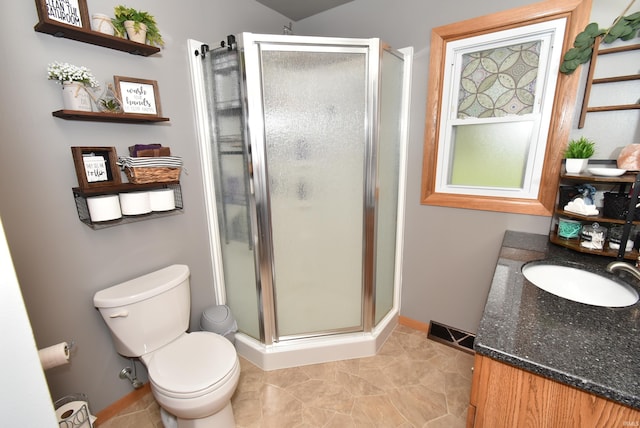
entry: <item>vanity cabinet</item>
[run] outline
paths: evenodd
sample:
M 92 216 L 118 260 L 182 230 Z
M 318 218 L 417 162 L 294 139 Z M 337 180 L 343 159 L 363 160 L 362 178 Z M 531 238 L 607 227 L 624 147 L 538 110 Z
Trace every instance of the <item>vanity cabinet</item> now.
M 625 187 L 630 194 L 632 201 L 636 200 L 640 191 L 640 173 L 632 173 L 628 172 L 618 177 L 598 176 L 585 172 L 578 175 L 567 174 L 563 167 L 560 179 L 560 185 L 550 233 L 550 242 L 579 252 L 611 257 L 619 259 L 637 260 L 640 255 L 639 250 L 625 251 L 625 244 L 631 235 L 632 227 L 636 225 L 640 225 L 640 221 L 634 220 L 635 207 L 632 203 L 625 219 L 604 217 L 600 208 L 600 214 L 587 216 L 564 210 L 560 195 L 563 186 L 572 186 L 582 184 L 590 184 L 600 190 L 617 193 L 621 186 Z M 612 249 L 609 245 L 609 235 L 603 249 L 590 249 L 580 245 L 580 239 L 567 239 L 558 235 L 558 225 L 561 218 L 579 221 L 583 225 L 590 225 L 596 222 L 600 225 L 609 228 L 616 225 L 623 228 L 620 249 Z M 610 161 L 591 161 L 590 166 L 615 166 L 615 160 Z
M 599 428 L 634 426 L 640 425 L 640 411 L 561 383 L 509 365 L 476 353 L 475 360 L 470 403 L 467 416 L 467 428 L 532 427 Z

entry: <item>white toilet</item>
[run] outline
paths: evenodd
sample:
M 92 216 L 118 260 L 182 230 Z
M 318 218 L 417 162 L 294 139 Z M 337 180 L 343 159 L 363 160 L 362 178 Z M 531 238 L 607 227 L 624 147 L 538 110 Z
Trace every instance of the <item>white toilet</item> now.
M 231 342 L 222 336 L 211 332 L 201 332 L 187 333 L 190 315 L 190 301 L 189 268 L 185 265 L 173 265 L 97 292 L 94 297 L 94 304 L 99 310 L 109 329 L 117 352 L 126 357 L 139 357 L 147 368 L 152 392 L 159 405 L 168 412 L 176 416 L 179 428 L 219 427 L 224 428 L 236 426 L 230 401 L 239 381 L 240 366 L 236 351 Z

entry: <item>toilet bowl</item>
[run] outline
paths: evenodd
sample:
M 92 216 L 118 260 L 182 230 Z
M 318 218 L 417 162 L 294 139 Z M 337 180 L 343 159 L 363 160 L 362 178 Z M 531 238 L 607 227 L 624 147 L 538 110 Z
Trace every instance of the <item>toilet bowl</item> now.
M 228 340 L 218 334 L 207 332 L 194 332 L 180 337 L 173 342 L 158 350 L 140 358 L 147 368 L 152 392 L 158 404 L 171 414 L 184 419 L 199 419 L 216 415 L 228 405 L 230 409 L 230 399 L 237 386 L 240 373 L 240 366 L 235 349 Z M 220 424 L 202 426 L 225 426 Z
M 240 365 L 235 348 L 227 339 L 215 333 L 202 331 L 187 333 L 190 309 L 189 270 L 186 265 L 173 265 L 168 267 L 97 292 L 94 297 L 94 304 L 99 310 L 110 331 L 117 352 L 126 357 L 138 357 L 147 369 L 152 393 L 160 406 L 167 412 L 177 417 L 177 428 L 230 428 L 235 426 L 230 400 L 237 386 L 240 373 Z

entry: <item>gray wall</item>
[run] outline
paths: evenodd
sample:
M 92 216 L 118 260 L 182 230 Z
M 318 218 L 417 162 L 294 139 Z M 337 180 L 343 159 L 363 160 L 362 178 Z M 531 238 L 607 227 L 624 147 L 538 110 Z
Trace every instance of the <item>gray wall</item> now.
M 294 29 L 309 35 L 322 33 L 356 37 L 379 37 L 394 47 L 414 46 L 414 58 L 408 163 L 407 192 L 401 315 L 425 323 L 434 320 L 471 332 L 476 330 L 482 312 L 503 234 L 506 229 L 545 233 L 549 230 L 549 218 L 543 217 L 424 206 L 420 204 L 420 190 L 422 169 L 423 140 L 428 76 L 430 35 L 431 28 L 531 3 L 526 0 L 498 0 L 490 2 L 464 1 L 434 3 L 421 0 L 400 0 L 393 3 L 385 0 L 357 0 L 320 15 L 306 19 L 295 25 Z
M 0 87 L 6 99 L 1 106 L 2 141 L 0 147 L 0 213 L 38 348 L 74 339 L 78 348 L 70 364 L 46 372 L 53 399 L 75 392 L 88 393 L 94 411 L 98 411 L 131 391 L 130 385 L 116 376 L 129 362 L 115 353 L 105 325 L 91 303 L 95 291 L 171 263 L 186 263 L 192 268 L 193 327 L 202 308 L 214 302 L 211 267 L 187 60 L 186 39 L 193 38 L 214 44 L 229 34 L 243 31 L 279 33 L 289 20 L 251 0 L 194 0 L 186 2 L 160 2 L 137 0 L 133 6 L 154 13 L 168 45 L 160 54 L 145 58 L 34 32 L 37 15 L 33 1 L 11 2 L 4 7 L 5 19 L 0 31 L 4 57 Z M 357 0 L 293 25 L 297 34 L 360 37 L 380 37 L 395 47 L 414 46 L 415 54 L 411 122 L 402 315 L 425 323 L 433 319 L 474 332 L 481 313 L 503 233 L 507 229 L 547 233 L 549 218 L 422 206 L 419 197 L 430 31 L 432 27 L 532 2 L 501 0 L 488 3 L 466 0 L 451 2 L 425 2 L 421 0 Z M 134 142 L 156 142 L 171 146 L 174 153 L 183 157 L 188 172 L 181 176 L 185 208 L 181 215 L 93 231 L 78 221 L 70 188 L 77 184 L 69 146 L 115 146 L 120 154 Z M 103 81 L 119 75 L 158 80 L 163 113 L 172 120 L 167 124 L 139 125 L 63 121 L 50 115 L 61 106 L 60 87 L 46 79 L 46 64 L 57 60 L 88 66 Z M 110 12 L 116 1 L 88 0 L 90 12 Z M 623 9 L 616 5 L 608 21 Z
M 131 391 L 131 384 L 118 378 L 119 369 L 131 363 L 115 353 L 107 329 L 91 301 L 97 290 L 172 263 L 187 263 L 191 268 L 193 307 L 192 325 L 197 325 L 197 318 L 204 307 L 215 303 L 201 180 L 200 163 L 195 131 L 186 40 L 191 38 L 216 44 L 230 34 L 245 31 L 280 33 L 288 19 L 252 0 L 195 0 L 180 2 L 162 2 L 139 0 L 130 5 L 154 13 L 167 45 L 159 54 L 146 58 L 36 32 L 32 28 L 37 21 L 35 2 L 31 0 L 6 4 L 0 35 L 4 55 L 0 85 L 5 101 L 1 103 L 0 184 L 0 213 L 38 348 L 42 348 L 63 341 L 75 340 L 77 348 L 71 364 L 46 371 L 53 399 L 75 392 L 88 393 L 94 411 L 98 411 Z M 95 231 L 78 221 L 71 190 L 77 183 L 69 146 L 115 146 L 119 154 L 127 154 L 127 146 L 137 143 L 157 142 L 171 147 L 174 154 L 182 156 L 187 170 L 181 177 L 184 205 L 183 214 Z M 118 75 L 158 80 L 163 115 L 171 118 L 169 123 L 150 125 L 67 121 L 52 117 L 51 112 L 61 108 L 60 86 L 46 78 L 47 63 L 61 61 L 89 67 L 102 82 Z M 90 11 L 112 14 L 115 1 L 88 0 Z
M 425 323 L 434 320 L 472 332 L 476 331 L 488 292 L 503 234 L 506 229 L 545 234 L 550 230 L 550 219 L 545 217 L 426 206 L 419 204 L 422 169 L 423 139 L 428 75 L 430 32 L 435 27 L 532 3 L 528 0 L 463 1 L 441 2 L 418 0 L 357 0 L 294 24 L 295 33 L 307 35 L 329 35 L 349 37 L 379 37 L 394 47 L 414 46 L 414 54 L 409 152 L 401 315 Z M 606 28 L 627 6 L 628 0 L 594 0 L 592 20 Z M 593 137 L 590 133 L 601 132 L 594 137 L 599 145 L 614 144 L 619 147 L 638 141 L 628 133 L 617 136 L 615 127 L 607 127 L 605 134 L 593 127 L 581 131 L 575 130 L 575 134 Z M 625 116 L 624 128 L 639 129 L 638 112 L 632 110 L 631 117 Z M 613 150 L 602 147 L 597 154 L 606 159 Z M 606 118 L 590 116 L 586 124 Z M 635 7 L 627 15 L 639 8 Z

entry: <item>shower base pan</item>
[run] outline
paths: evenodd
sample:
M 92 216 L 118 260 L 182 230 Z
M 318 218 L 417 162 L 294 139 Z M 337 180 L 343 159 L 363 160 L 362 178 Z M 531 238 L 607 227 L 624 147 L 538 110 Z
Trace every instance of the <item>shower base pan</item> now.
M 305 339 L 299 339 L 266 346 L 253 338 L 241 333 L 235 333 L 235 344 L 238 354 L 263 370 L 267 371 L 358 358 L 375 356 L 398 323 L 398 313 L 393 313 L 384 318 L 371 333 L 349 333 Z

